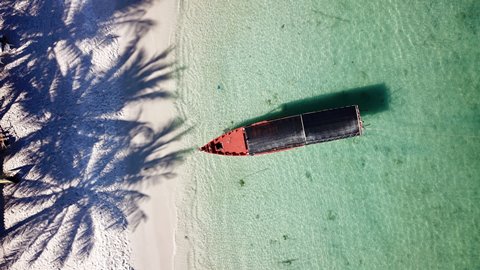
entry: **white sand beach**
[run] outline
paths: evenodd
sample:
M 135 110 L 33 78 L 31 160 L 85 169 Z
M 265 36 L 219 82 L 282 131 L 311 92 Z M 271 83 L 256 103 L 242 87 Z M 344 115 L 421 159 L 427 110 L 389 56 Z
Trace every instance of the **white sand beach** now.
M 1 98 L 0 124 L 12 136 L 9 152 L 5 154 L 3 170 L 9 173 L 17 173 L 20 183 L 3 187 L 3 200 L 1 204 L 4 219 L 1 230 L 0 269 L 174 269 L 176 212 L 175 197 L 182 154 L 177 139 L 183 128 L 176 119 L 174 100 L 170 97 L 175 91 L 175 55 L 174 45 L 178 4 L 176 0 L 128 1 L 20 1 L 6 0 L 0 4 L 0 25 L 14 49 L 1 57 L 5 64 L 0 76 Z
M 176 186 L 180 183 L 176 178 L 164 181 L 159 185 L 146 186 L 141 190 L 151 198 L 144 202 L 141 207 L 148 217 L 146 221 L 140 224 L 131 234 L 132 266 L 136 269 L 174 269 L 175 237 L 175 231 L 177 219 L 175 207 L 175 198 Z M 178 4 L 176 0 L 156 1 L 145 16 L 154 21 L 156 25 L 144 36 L 140 44 L 145 49 L 147 54 L 152 54 L 160 53 L 174 46 Z M 166 125 L 176 117 L 176 111 L 172 100 L 161 100 L 163 101 L 144 102 L 132 108 L 130 114 L 131 116 L 139 115 L 139 120 L 151 123 L 154 128 L 159 129 Z M 171 80 L 158 86 L 169 91 L 175 89 L 175 81 Z M 170 144 L 159 154 L 179 150 L 179 144 Z M 170 59 L 171 62 L 175 59 L 173 50 Z

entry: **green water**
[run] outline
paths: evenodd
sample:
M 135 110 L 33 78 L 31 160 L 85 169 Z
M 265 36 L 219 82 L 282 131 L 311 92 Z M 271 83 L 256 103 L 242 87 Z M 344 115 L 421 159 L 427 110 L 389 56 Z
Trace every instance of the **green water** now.
M 186 237 L 177 237 L 177 246 L 187 248 L 189 269 L 480 269 L 480 66 L 480 1 L 403 1 L 399 0 L 341 1 L 284 1 L 263 0 L 259 1 L 182 1 L 178 38 L 179 64 L 185 68 L 180 82 L 178 107 L 186 125 L 193 128 L 184 141 L 190 147 L 200 146 L 229 128 L 263 118 L 296 112 L 303 109 L 333 107 L 350 103 L 359 103 L 365 125 L 364 136 L 257 157 L 223 157 L 194 152 L 186 161 L 185 195 L 179 203 L 179 229 Z

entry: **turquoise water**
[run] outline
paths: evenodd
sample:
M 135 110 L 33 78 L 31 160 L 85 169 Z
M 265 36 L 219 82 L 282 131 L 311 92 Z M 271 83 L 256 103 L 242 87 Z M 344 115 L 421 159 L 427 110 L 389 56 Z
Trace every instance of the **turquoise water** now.
M 191 130 L 184 143 L 190 147 L 201 146 L 227 129 L 256 120 L 312 108 L 334 107 L 348 103 L 358 103 L 365 125 L 364 136 L 257 157 L 223 157 L 194 152 L 186 161 L 185 195 L 179 203 L 179 231 L 186 236 L 177 236 L 177 246 L 188 250 L 189 269 L 480 269 L 480 263 L 480 78 L 480 1 L 379 1 L 264 1 L 182 1 L 178 38 L 179 64 L 185 68 L 180 81 L 178 108 Z

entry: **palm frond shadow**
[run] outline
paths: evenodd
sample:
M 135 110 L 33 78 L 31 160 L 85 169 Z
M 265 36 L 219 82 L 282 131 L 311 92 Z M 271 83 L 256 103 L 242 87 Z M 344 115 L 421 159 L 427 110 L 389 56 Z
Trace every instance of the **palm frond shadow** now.
M 136 120 L 125 120 L 118 117 L 127 104 L 171 98 L 168 89 L 160 89 L 159 84 L 179 72 L 168 60 L 172 48 L 152 57 L 137 48 L 138 42 L 151 26 L 152 22 L 141 18 L 151 1 L 122 1 L 106 15 L 96 16 L 96 23 L 88 22 L 88 5 L 76 8 L 59 1 L 34 1 L 22 9 L 14 9 L 15 0 L 8 0 L 0 2 L 0 12 L 11 36 L 18 49 L 10 56 L 5 75 L 0 76 L 0 85 L 4 85 L 7 92 L 1 98 L 0 118 L 8 117 L 9 112 L 16 106 L 20 106 L 25 115 L 23 121 L 37 129 L 15 140 L 4 159 L 14 159 L 20 155 L 27 164 L 15 169 L 23 180 L 16 185 L 3 188 L 5 211 L 29 211 L 28 217 L 15 221 L 8 227 L 3 228 L 1 240 L 5 253 L 0 260 L 0 268 L 6 269 L 21 260 L 34 264 L 48 250 L 55 253 L 55 263 L 62 267 L 70 257 L 85 258 L 91 253 L 95 243 L 95 235 L 98 230 L 109 229 L 121 231 L 139 224 L 147 215 L 140 210 L 139 204 L 148 197 L 137 189 L 143 184 L 156 184 L 175 176 L 172 169 L 180 162 L 188 150 L 168 150 L 166 146 L 179 139 L 188 131 L 184 129 L 181 121 L 175 120 L 158 130 L 151 129 L 147 123 Z M 110 39 L 116 38 L 104 29 L 120 24 L 131 25 L 136 36 L 112 66 L 98 72 L 91 71 L 96 68 L 92 56 L 96 51 L 111 45 Z M 150 132 L 146 142 L 140 145 L 132 145 L 132 138 L 142 129 Z M 86 52 L 79 45 L 83 42 L 93 42 L 92 51 Z M 69 59 L 68 63 L 61 62 L 59 54 Z M 103 216 L 101 221 L 96 220 L 95 216 Z M 31 25 L 42 25 L 35 28 Z M 87 23 L 87 27 L 79 27 Z

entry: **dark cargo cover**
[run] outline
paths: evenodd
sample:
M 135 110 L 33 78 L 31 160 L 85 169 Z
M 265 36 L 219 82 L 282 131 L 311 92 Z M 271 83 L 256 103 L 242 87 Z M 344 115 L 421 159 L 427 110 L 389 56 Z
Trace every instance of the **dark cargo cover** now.
M 269 121 L 262 122 L 245 128 L 246 141 L 250 155 L 269 152 L 289 148 L 339 139 L 360 135 L 361 133 L 361 127 L 357 105 L 347 107 L 315 112 Z
M 304 145 L 305 143 L 305 136 L 301 120 L 301 115 L 289 117 L 261 123 L 251 126 L 245 128 L 246 139 L 249 153 L 252 155 L 258 153 L 266 152 Z
M 302 115 L 306 138 L 306 144 L 311 144 L 340 139 L 353 136 L 360 135 L 360 126 L 356 106 L 352 106 L 341 108 L 304 114 Z

